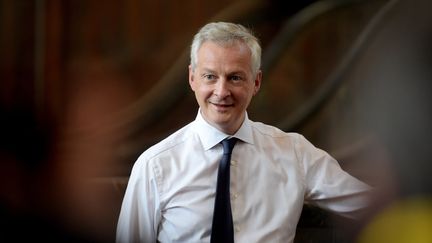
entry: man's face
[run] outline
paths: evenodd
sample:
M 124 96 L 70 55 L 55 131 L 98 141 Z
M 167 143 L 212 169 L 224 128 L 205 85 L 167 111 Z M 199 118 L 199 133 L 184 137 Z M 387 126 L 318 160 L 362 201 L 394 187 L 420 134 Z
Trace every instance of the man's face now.
M 192 89 L 195 93 L 196 98 L 201 110 L 201 114 L 206 121 L 220 130 L 228 134 L 234 134 L 240 127 L 244 119 L 246 110 L 252 98 L 258 92 L 261 82 L 261 70 L 254 76 L 251 68 L 251 53 L 249 48 L 244 43 L 238 42 L 232 45 L 221 45 L 208 41 L 202 44 L 197 54 L 197 61 L 195 71 L 189 65 L 189 82 Z

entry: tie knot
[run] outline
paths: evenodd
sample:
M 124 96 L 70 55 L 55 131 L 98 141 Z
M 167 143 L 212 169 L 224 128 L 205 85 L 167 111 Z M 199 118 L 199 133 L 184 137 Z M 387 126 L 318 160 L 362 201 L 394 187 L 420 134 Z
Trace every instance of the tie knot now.
M 222 142 L 224 154 L 231 154 L 232 150 L 234 146 L 237 141 L 237 138 L 233 138 L 235 137 L 232 138 L 223 140 Z

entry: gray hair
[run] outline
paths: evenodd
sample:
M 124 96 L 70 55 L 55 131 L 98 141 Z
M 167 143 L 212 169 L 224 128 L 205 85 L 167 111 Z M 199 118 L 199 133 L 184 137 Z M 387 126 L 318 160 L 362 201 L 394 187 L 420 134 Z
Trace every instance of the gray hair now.
M 195 69 L 197 62 L 197 54 L 199 49 L 204 42 L 209 41 L 224 44 L 233 44 L 236 42 L 240 41 L 246 44 L 249 48 L 251 52 L 252 71 L 255 75 L 260 68 L 261 62 L 261 49 L 258 38 L 255 37 L 250 30 L 239 24 L 230 23 L 224 22 L 216 22 L 207 24 L 200 29 L 198 33 L 194 36 L 193 41 L 191 47 L 190 58 L 192 69 Z

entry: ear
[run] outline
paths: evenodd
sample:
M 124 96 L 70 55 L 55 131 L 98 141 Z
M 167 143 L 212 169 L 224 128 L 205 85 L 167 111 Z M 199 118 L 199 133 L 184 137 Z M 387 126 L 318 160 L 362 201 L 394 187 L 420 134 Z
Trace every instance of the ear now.
M 263 71 L 259 70 L 258 71 L 255 78 L 254 83 L 254 94 L 255 96 L 258 92 L 260 88 L 262 79 L 262 72 Z
M 195 91 L 194 73 L 194 71 L 192 67 L 192 65 L 190 65 L 188 66 L 189 72 L 189 84 L 192 90 Z

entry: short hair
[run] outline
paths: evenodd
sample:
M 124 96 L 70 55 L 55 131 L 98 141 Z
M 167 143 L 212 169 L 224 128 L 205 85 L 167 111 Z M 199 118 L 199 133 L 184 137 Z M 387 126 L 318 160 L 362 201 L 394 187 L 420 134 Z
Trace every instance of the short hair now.
M 257 73 L 260 68 L 261 64 L 261 49 L 258 38 L 253 35 L 252 31 L 239 24 L 230 23 L 226 22 L 213 22 L 209 23 L 202 27 L 194 37 L 191 47 L 190 58 L 192 69 L 195 69 L 197 62 L 197 54 L 199 49 L 204 42 L 209 41 L 222 44 L 233 44 L 239 41 L 245 43 L 249 48 L 251 52 L 251 68 L 254 75 Z

